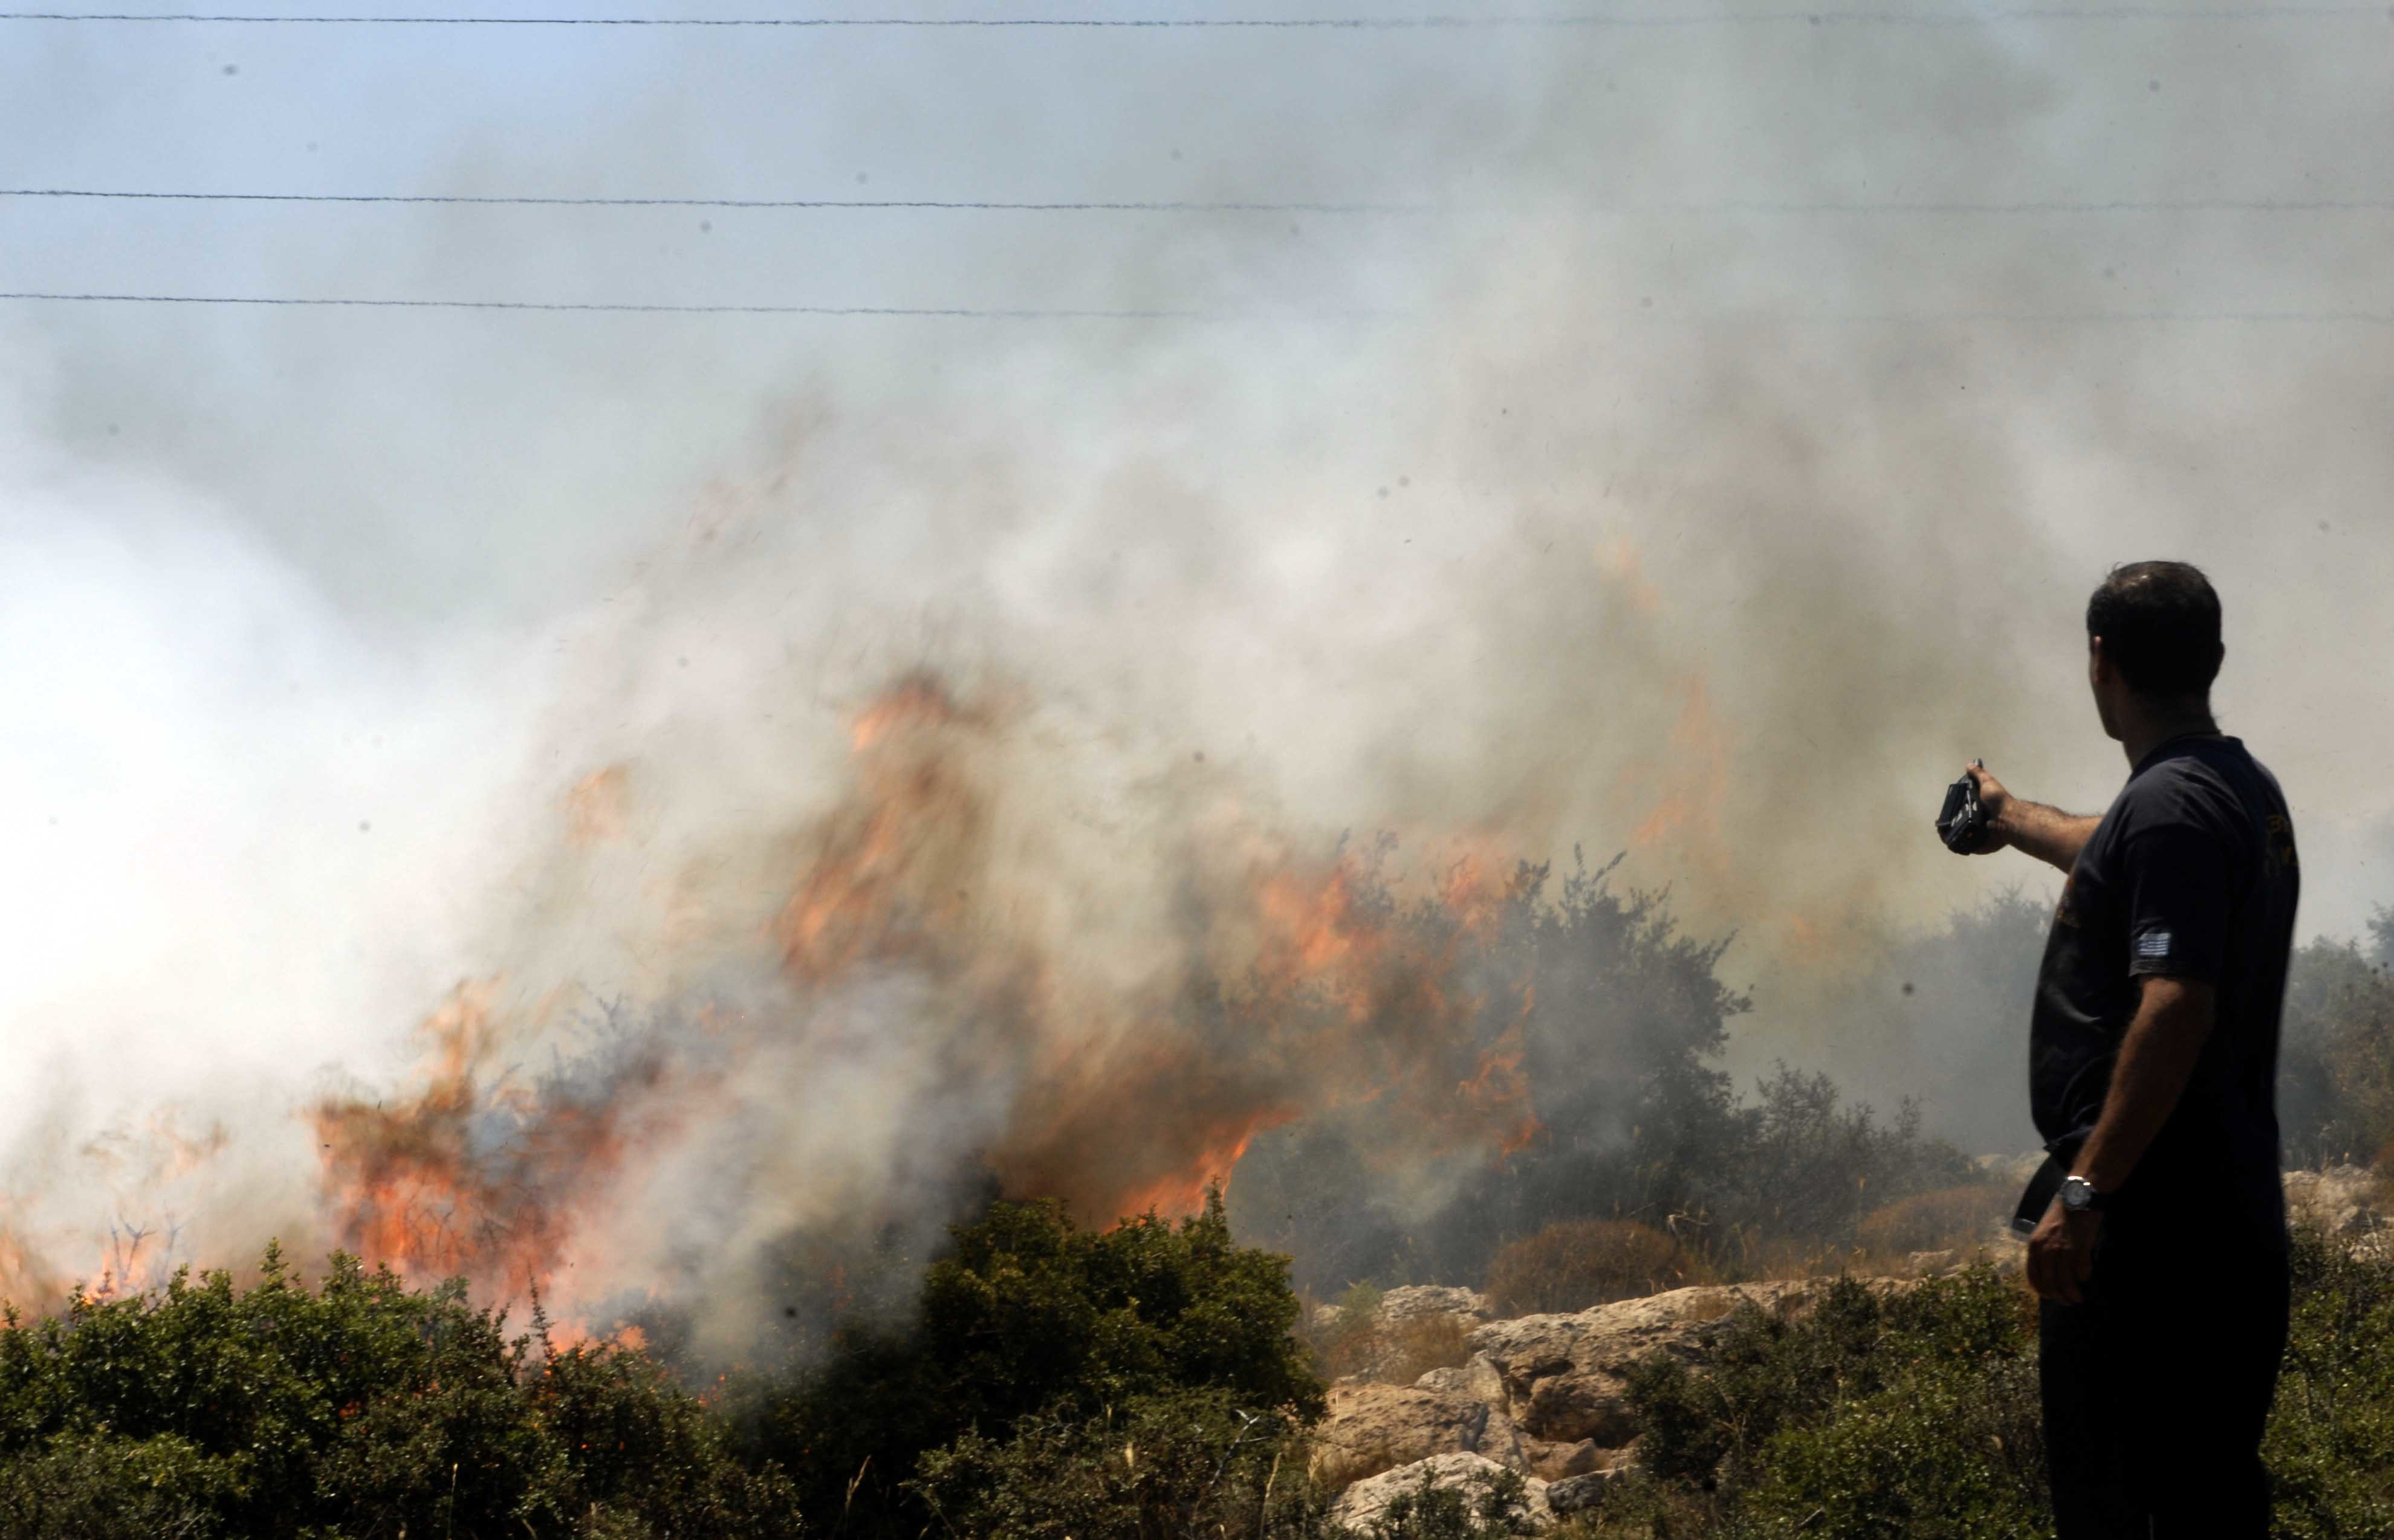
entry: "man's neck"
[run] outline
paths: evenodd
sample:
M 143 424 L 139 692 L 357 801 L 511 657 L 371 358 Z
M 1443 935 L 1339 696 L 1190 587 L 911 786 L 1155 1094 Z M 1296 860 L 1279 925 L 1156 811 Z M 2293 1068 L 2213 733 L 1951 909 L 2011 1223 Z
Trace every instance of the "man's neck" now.
M 2131 770 L 2143 763 L 2153 751 L 2170 741 L 2190 735 L 2217 733 L 2216 722 L 2206 702 L 2177 703 L 2137 712 L 2131 720 L 2124 722 L 2121 741 Z

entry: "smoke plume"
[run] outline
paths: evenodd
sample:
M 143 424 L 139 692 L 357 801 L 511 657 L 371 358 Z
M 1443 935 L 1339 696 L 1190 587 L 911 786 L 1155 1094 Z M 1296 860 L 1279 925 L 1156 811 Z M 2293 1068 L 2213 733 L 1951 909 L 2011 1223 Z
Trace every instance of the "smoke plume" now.
M 2312 928 L 2350 930 L 2387 889 L 2394 809 L 2375 773 L 2388 627 L 2383 172 L 2357 150 L 2383 118 L 2382 18 L 2004 18 L 1956 7 L 1825 23 L 1755 11 L 1656 27 L 612 38 L 152 30 L 109 53 L 72 27 L 28 34 L 0 106 L 30 183 L 1370 205 L 1180 212 L 20 206 L 9 288 L 1204 312 L 1181 319 L 765 318 L 18 306 L 8 313 L 0 439 L 0 789 L 14 855 L 0 995 L 20 1073 L 4 1098 L 7 1293 L 334 1244 L 604 1323 L 658 1300 L 693 1308 L 726 1349 L 775 1311 L 774 1258 L 919 1257 L 980 1184 L 1066 1196 L 1090 1218 L 1190 1204 L 1258 1134 L 1371 1099 L 1399 1163 L 1496 1158 L 1523 1130 L 1503 991 L 1439 996 L 1442 960 L 1353 902 L 1369 864 L 1470 925 L 1531 862 L 1614 853 L 1757 994 L 1732 1060 L 1803 1060 L 1972 1130 L 2005 986 L 1974 977 L 1883 999 L 1918 935 L 2035 874 L 1948 857 L 1927 835 L 1941 783 L 1979 755 L 2030 796 L 2097 807 L 2122 772 L 2083 698 L 2080 605 L 2107 562 L 2168 553 L 2209 565 L 2229 606 L 2222 714 L 2282 775 L 2308 839 Z

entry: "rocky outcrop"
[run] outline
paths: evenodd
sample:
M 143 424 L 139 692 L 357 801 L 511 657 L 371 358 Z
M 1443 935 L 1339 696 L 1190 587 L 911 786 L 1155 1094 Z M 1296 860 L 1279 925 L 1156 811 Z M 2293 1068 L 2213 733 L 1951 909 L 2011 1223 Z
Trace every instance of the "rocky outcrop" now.
M 1467 1288 L 1434 1285 L 1410 1285 L 1386 1291 L 1375 1314 L 1382 1323 L 1393 1323 L 1432 1315 L 1454 1315 L 1484 1320 L 1492 1314 L 1487 1296 Z
M 1477 1454 L 1514 1469 L 1530 1470 L 1530 1460 L 1511 1419 L 1486 1401 L 1458 1390 L 1433 1387 L 1361 1384 L 1335 1386 L 1329 1393 L 1328 1410 L 1314 1434 L 1312 1471 L 1316 1479 L 1331 1486 L 1355 1481 L 1433 1456 L 1460 1454 Z
M 1462 1366 L 1433 1369 L 1422 1375 L 1416 1382 L 1420 1388 L 1454 1393 L 1499 1406 L 1507 1403 L 1504 1379 L 1486 1354 L 1476 1352 Z
M 1387 1507 L 1401 1493 L 1420 1490 L 1426 1477 L 1438 1489 L 1493 1480 L 1505 1467 L 1473 1453 L 1445 1454 L 1393 1468 L 1350 1486 L 1332 1510 L 1335 1521 L 1360 1532 L 1381 1516 Z M 1556 1520 L 1546 1498 L 1548 1483 L 1533 1477 L 1527 1480 L 1529 1520 L 1538 1530 L 1551 1529 Z
M 1614 1468 L 1550 1481 L 1546 1494 L 1550 1510 L 1560 1520 L 1593 1509 L 1600 1505 L 1608 1488 L 1624 1468 Z
M 1347 1380 L 1331 1390 L 1328 1415 L 1316 1431 L 1313 1473 L 1333 1487 L 1353 1482 L 1338 1507 L 1343 1521 L 1358 1528 L 1428 1471 L 1442 1486 L 1502 1466 L 1529 1477 L 1542 1524 L 1594 1506 L 1610 1482 L 1634 1463 L 1638 1421 L 1626 1395 L 1627 1375 L 1638 1362 L 1658 1351 L 1701 1365 L 1741 1302 L 1777 1311 L 1800 1312 L 1825 1292 L 1829 1279 L 1683 1288 L 1572 1312 L 1490 1321 L 1486 1297 L 1465 1289 L 1420 1286 L 1390 1290 L 1379 1299 L 1371 1325 L 1390 1340 L 1441 1322 L 1440 1331 L 1462 1331 L 1470 1356 L 1460 1365 L 1430 1369 L 1410 1386 Z M 2394 1249 L 2394 1183 L 2357 1166 L 2285 1174 L 2289 1216 L 2361 1247 Z M 1981 1260 L 2016 1271 L 2024 1247 L 2006 1232 L 1969 1254 L 1934 1250 L 1908 1256 L 1909 1278 L 1867 1280 L 1874 1291 L 1898 1292 Z M 2041 1155 L 1982 1158 L 1990 1177 L 2024 1181 Z M 1316 1321 L 1331 1327 L 1355 1324 L 1327 1306 Z M 1388 1375 L 1377 1360 L 1367 1373 Z
M 1599 1306 L 1570 1314 L 1535 1315 L 1487 1323 L 1472 1332 L 1467 1341 L 1504 1387 L 1503 1411 L 1529 1439 L 1567 1446 L 1588 1441 L 1601 1450 L 1625 1445 L 1638 1432 L 1625 1392 L 1625 1377 L 1635 1362 L 1659 1350 L 1696 1362 L 1741 1300 L 1749 1300 L 1764 1309 L 1800 1308 L 1824 1286 L 1819 1282 L 1761 1283 L 1731 1288 L 1698 1286 Z
M 1407 1285 L 1388 1290 L 1380 1296 L 1370 1323 L 1376 1330 L 1435 1316 L 1454 1316 L 1476 1323 L 1488 1318 L 1492 1312 L 1485 1295 L 1462 1287 L 1433 1285 Z M 1346 1312 L 1336 1304 L 1322 1304 L 1315 1307 L 1311 1320 L 1316 1330 L 1331 1330 L 1347 1323 Z
M 1741 1300 L 1769 1309 L 1802 1307 L 1823 1286 L 1816 1282 L 1683 1289 L 1574 1312 L 1480 1323 L 1468 1336 L 1473 1355 L 1461 1366 L 1432 1369 L 1410 1386 L 1348 1382 L 1333 1388 L 1326 1415 L 1315 1432 L 1313 1473 L 1333 1486 L 1367 1480 L 1428 1459 L 1468 1454 L 1542 1480 L 1559 1481 L 1605 1473 L 1624 1464 L 1638 1430 L 1624 1383 L 1632 1364 L 1658 1350 L 1697 1362 Z M 1454 1301 L 1424 1299 L 1412 1317 L 1455 1312 L 1440 1308 Z M 1429 1291 L 1391 1291 L 1423 1296 Z

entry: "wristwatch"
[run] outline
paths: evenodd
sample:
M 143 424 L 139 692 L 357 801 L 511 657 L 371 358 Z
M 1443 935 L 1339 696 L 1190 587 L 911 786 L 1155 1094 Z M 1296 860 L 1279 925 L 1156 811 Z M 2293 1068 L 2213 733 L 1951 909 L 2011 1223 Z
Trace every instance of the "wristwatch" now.
M 2065 1178 L 2059 1189 L 2059 1198 L 2064 1209 L 2071 1213 L 2101 1212 L 2107 1204 L 2110 1195 L 2098 1191 L 2087 1178 L 2073 1175 Z

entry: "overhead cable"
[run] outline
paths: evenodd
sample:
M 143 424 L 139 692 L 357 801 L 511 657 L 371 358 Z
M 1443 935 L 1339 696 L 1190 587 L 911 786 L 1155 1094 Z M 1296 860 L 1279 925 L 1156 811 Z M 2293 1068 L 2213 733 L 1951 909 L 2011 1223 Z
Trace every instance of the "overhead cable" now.
M 655 197 L 248 192 L 24 188 L 0 190 L 0 197 L 114 200 L 382 204 L 442 204 L 588 207 L 686 207 L 767 210 L 967 210 L 1038 212 L 1237 212 L 1334 214 L 1416 214 L 1435 211 L 1429 205 L 1361 203 L 1231 201 L 1085 201 L 755 199 L 704 197 Z
M 1077 309 L 653 303 L 248 296 L 174 295 L 130 293 L 0 291 L 0 300 L 85 303 L 572 312 L 943 318 L 1017 320 L 1161 320 L 1230 321 L 1259 318 L 1240 313 L 1184 309 Z M 1368 318 L 1374 311 L 1336 312 L 1335 319 Z
M 1372 309 L 1230 311 L 1187 309 L 1086 309 L 707 304 L 184 295 L 51 291 L 0 291 L 0 301 L 252 307 L 275 307 L 599 313 L 958 319 L 1243 322 L 1289 320 L 1381 321 L 1404 319 L 1406 312 Z M 1809 312 L 1722 311 L 1701 312 L 1641 309 L 1622 311 L 1621 319 L 1636 322 L 1704 325 L 2181 324 L 2203 323 L 2394 325 L 2394 311 L 2336 310 L 1813 311 Z
M 1033 16 L 968 18 L 840 17 L 660 17 L 337 14 L 278 15 L 229 13 L 0 12 L 0 21 L 353 26 L 862 29 L 1019 29 L 1159 31 L 1200 30 L 1395 32 L 1624 28 L 1677 29 L 1735 26 L 1971 27 L 1992 22 L 2263 21 L 2386 17 L 2385 5 L 2318 3 L 2269 7 L 2017 6 L 1940 12 L 1874 8 L 1820 8 L 1768 12 L 1711 11 L 1268 18 L 1212 17 L 1098 18 Z
M 280 192 L 35 188 L 0 188 L 0 198 L 163 202 L 561 207 L 679 207 L 741 210 L 931 210 L 1022 212 L 1243 213 L 1413 216 L 1475 213 L 1470 206 L 1366 202 L 1293 202 L 1216 200 L 1028 201 L 957 199 L 783 199 L 679 196 L 582 196 Z M 2394 197 L 2038 200 L 1987 202 L 1793 200 L 1750 200 L 1577 204 L 1582 212 L 1597 215 L 1662 214 L 1920 216 L 2082 215 L 2228 212 L 2266 214 L 2394 210 Z

